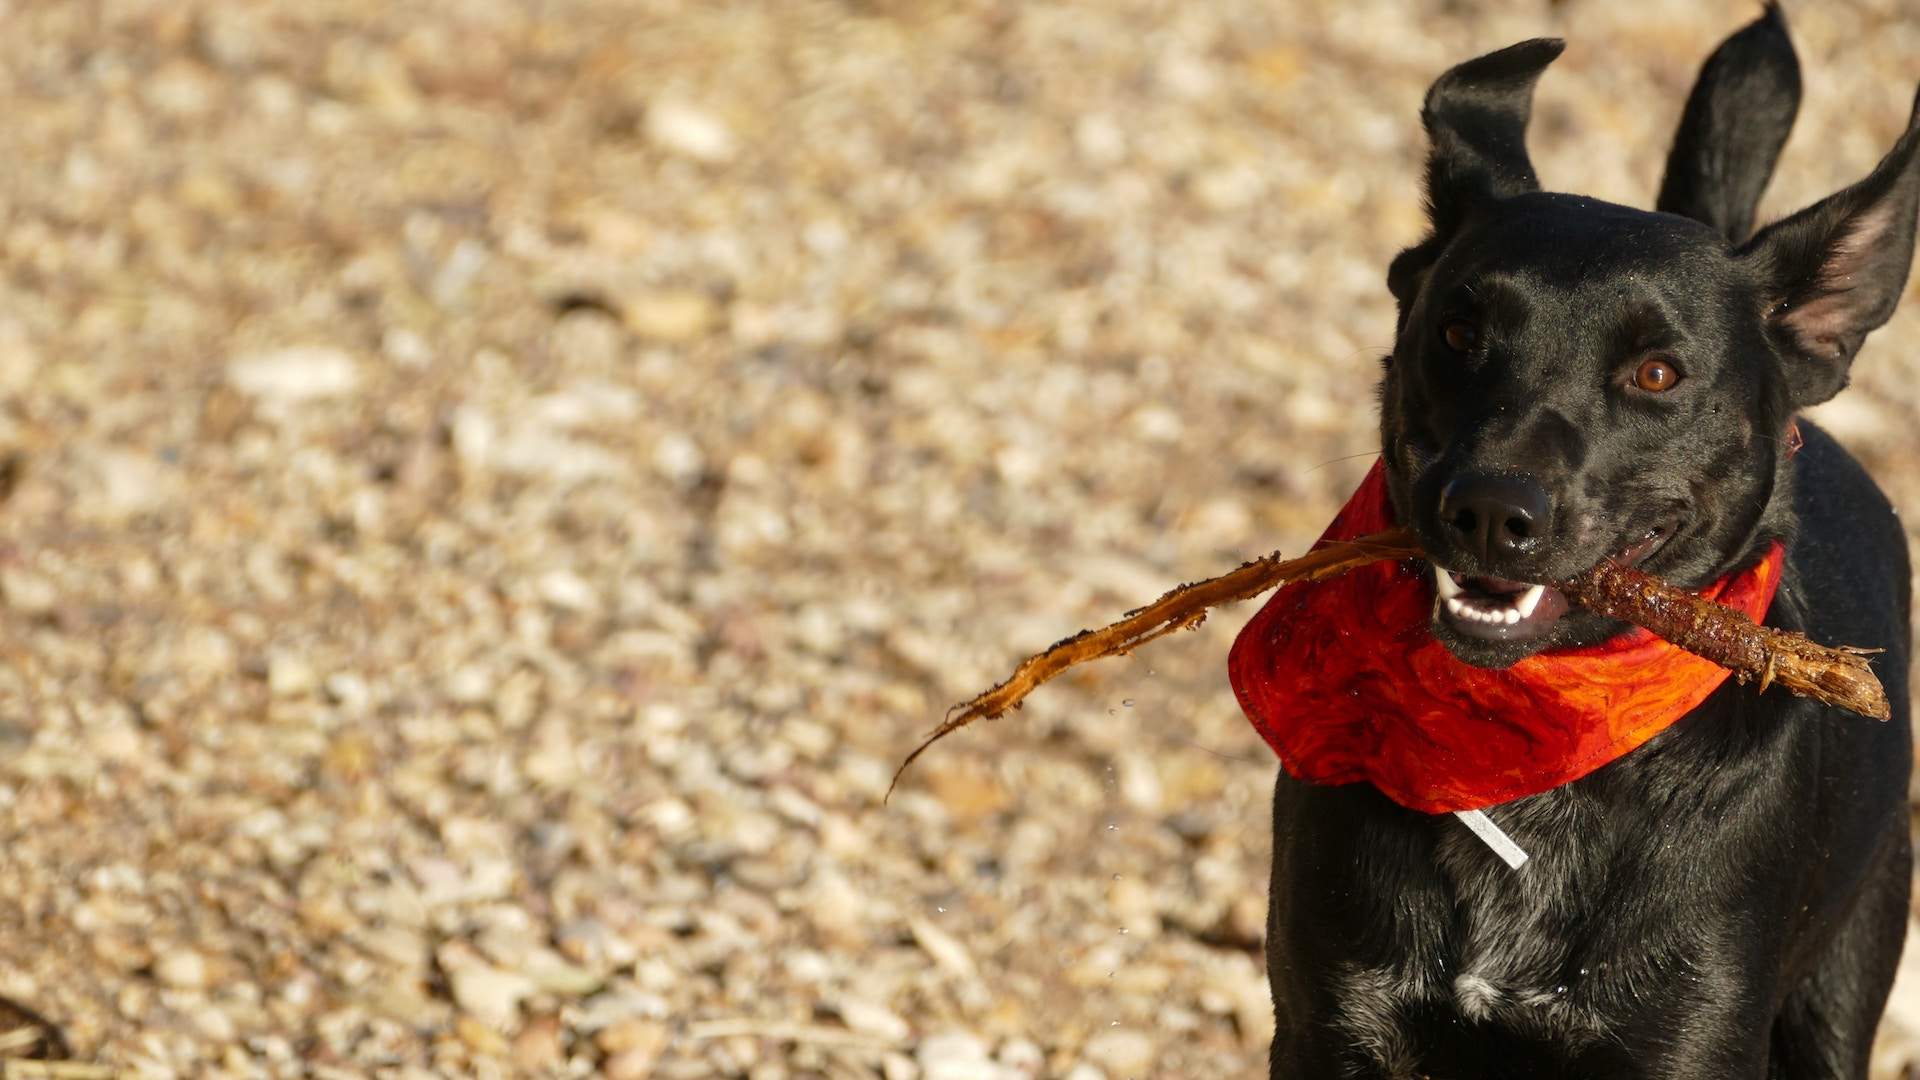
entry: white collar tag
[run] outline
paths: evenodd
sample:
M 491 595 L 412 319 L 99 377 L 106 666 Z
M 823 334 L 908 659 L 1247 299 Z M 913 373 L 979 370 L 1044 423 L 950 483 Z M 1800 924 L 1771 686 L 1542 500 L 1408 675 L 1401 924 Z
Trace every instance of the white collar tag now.
M 1477 810 L 1455 811 L 1455 816 L 1471 830 L 1514 870 L 1520 869 L 1530 858 L 1484 811 Z

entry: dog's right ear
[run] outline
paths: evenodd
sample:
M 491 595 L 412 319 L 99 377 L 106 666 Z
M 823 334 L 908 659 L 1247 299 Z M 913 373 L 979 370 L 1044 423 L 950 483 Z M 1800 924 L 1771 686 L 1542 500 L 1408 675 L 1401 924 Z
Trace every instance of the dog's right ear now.
M 1751 235 L 1755 211 L 1792 127 L 1801 98 L 1800 68 L 1779 4 L 1770 1 L 1762 16 L 1723 42 L 1703 66 L 1686 105 L 1668 161 L 1656 209 L 1693 218 L 1715 228 L 1733 244 L 1741 244 Z
M 1916 95 L 1905 134 L 1866 179 L 1759 231 L 1736 255 L 1754 269 L 1769 328 L 1785 352 L 1787 385 L 1794 409 L 1825 402 L 1846 385 L 1852 360 L 1867 335 L 1890 319 L 1904 291 L 1914 253 L 1920 202 L 1920 93 Z
M 1421 115 L 1431 146 L 1426 175 L 1426 200 L 1433 232 L 1422 244 L 1402 252 L 1389 267 L 1388 286 L 1401 305 L 1402 321 L 1424 274 L 1447 241 L 1474 212 L 1498 200 L 1540 189 L 1524 144 L 1534 86 L 1543 71 L 1565 48 L 1560 39 L 1533 39 L 1471 60 L 1447 71 L 1429 88 Z

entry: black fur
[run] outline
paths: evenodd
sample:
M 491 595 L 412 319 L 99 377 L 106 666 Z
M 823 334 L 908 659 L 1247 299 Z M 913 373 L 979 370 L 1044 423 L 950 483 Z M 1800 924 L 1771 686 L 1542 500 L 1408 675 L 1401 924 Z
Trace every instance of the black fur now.
M 1801 96 L 1800 72 L 1782 11 L 1770 3 L 1764 17 L 1729 38 L 1706 62 L 1684 111 L 1655 208 L 1689 217 L 1713 226 L 1732 243 L 1742 243 L 1751 233 L 1755 210 L 1794 122 Z
M 1908 560 L 1903 528 L 1872 480 L 1832 438 L 1802 420 L 1805 448 L 1791 456 L 1785 436 L 1796 412 L 1840 390 L 1861 340 L 1889 317 L 1908 277 L 1920 191 L 1920 128 L 1913 127 L 1867 179 L 1748 238 L 1753 213 L 1796 109 L 1800 82 L 1783 18 L 1772 8 L 1707 62 L 1683 119 L 1657 213 L 1540 191 L 1523 144 L 1532 86 L 1561 44 L 1530 41 L 1459 66 L 1434 84 L 1422 113 L 1433 147 L 1427 175 L 1433 234 L 1395 260 L 1389 273 L 1400 325 L 1381 391 L 1383 452 L 1396 511 L 1444 566 L 1485 579 L 1553 581 L 1630 550 L 1662 577 L 1693 587 L 1753 562 L 1776 537 L 1789 542 L 1784 580 L 1767 622 L 1823 641 L 1886 649 L 1875 665 L 1895 709 L 1884 725 L 1786 694 L 1728 683 L 1692 713 L 1639 750 L 1579 781 L 1489 812 L 1534 859 L 1513 872 L 1453 819 L 1402 810 L 1368 786 L 1277 785 L 1268 962 L 1278 1024 L 1271 1065 L 1274 1078 L 1860 1078 L 1902 945 L 1909 893 Z M 1449 483 L 1483 475 L 1538 486 L 1550 508 L 1523 544 L 1477 548 L 1438 510 Z M 1495 641 L 1462 633 L 1435 608 L 1433 632 L 1465 662 L 1498 668 L 1544 648 L 1597 642 L 1623 627 L 1575 609 L 1535 634 Z M 1644 390 L 1637 376 L 1651 356 L 1681 376 L 1663 393 Z M 1466 350 L 1448 339 L 1451 322 L 1471 330 Z

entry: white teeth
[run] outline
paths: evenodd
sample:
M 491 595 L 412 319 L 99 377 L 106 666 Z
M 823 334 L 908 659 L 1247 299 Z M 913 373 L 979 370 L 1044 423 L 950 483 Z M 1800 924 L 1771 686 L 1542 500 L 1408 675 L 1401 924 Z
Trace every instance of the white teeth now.
M 1448 571 L 1436 565 L 1434 569 L 1436 591 L 1447 612 L 1458 619 L 1492 625 L 1514 625 L 1534 615 L 1545 593 L 1545 585 L 1533 585 L 1521 593 L 1492 602 L 1466 596 L 1464 586 Z
M 1536 584 L 1530 587 L 1520 598 L 1516 606 L 1516 610 L 1519 618 L 1530 618 L 1537 608 L 1545 592 L 1545 585 Z
M 1470 621 L 1492 624 L 1515 621 L 1506 617 L 1518 614 L 1510 610 L 1490 609 L 1458 597 L 1448 597 L 1444 601 L 1448 611 L 1456 617 Z

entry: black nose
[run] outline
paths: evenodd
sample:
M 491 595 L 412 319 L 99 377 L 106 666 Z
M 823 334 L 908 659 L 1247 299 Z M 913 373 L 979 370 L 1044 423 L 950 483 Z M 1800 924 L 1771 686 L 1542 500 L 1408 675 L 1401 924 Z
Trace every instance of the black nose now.
M 1530 478 L 1510 476 L 1472 475 L 1453 478 L 1441 492 L 1440 523 L 1465 549 L 1488 561 L 1529 552 L 1538 547 L 1549 528 L 1550 502 L 1546 489 Z

